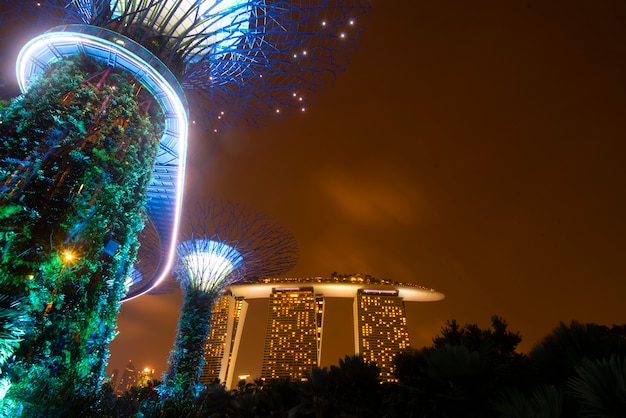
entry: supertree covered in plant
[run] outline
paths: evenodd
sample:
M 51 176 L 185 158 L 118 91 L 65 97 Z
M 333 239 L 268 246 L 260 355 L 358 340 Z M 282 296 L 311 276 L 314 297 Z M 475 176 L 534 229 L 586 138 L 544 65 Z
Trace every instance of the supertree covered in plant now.
M 15 45 L 15 39 L 26 40 L 48 28 L 48 33 L 30 42 L 31 49 L 18 60 L 18 78 L 22 89 L 27 88 L 30 79 L 49 63 L 76 54 L 86 54 L 115 67 L 130 72 L 156 99 L 166 113 L 165 130 L 170 136 L 163 136 L 149 191 L 151 201 L 158 200 L 158 204 L 148 205 L 147 212 L 154 223 L 163 249 L 159 268 L 152 274 L 143 274 L 143 280 L 130 289 L 129 298 L 147 292 L 165 277 L 173 260 L 175 237 L 171 231 L 181 197 L 173 191 L 179 186 L 186 144 L 186 119 L 177 114 L 179 104 L 189 112 L 192 123 L 214 133 L 223 125 L 258 126 L 291 112 L 302 112 L 316 91 L 347 65 L 349 54 L 358 43 L 359 23 L 370 10 L 369 0 L 149 0 L 132 1 L 54 0 L 49 2 L 0 0 L 0 39 L 4 45 Z M 4 62 L 10 61 L 11 53 L 4 53 Z M 159 73 L 154 81 L 147 73 Z
M 244 278 L 248 280 L 270 276 L 274 277 L 287 271 L 295 265 L 297 258 L 297 245 L 290 233 L 276 221 L 263 214 L 233 203 L 219 201 L 214 199 L 202 204 L 198 204 L 189 217 L 187 237 L 177 246 L 178 260 L 176 271 L 184 296 L 174 348 L 168 361 L 170 366 L 160 390 L 165 399 L 190 399 L 197 395 L 202 387 L 199 381 L 204 360 L 205 345 L 209 334 L 212 307 L 223 288 Z
M 120 301 L 150 291 L 166 277 L 174 261 L 182 200 L 189 120 L 213 132 L 222 124 L 258 125 L 280 114 L 303 110 L 307 98 L 333 74 L 342 69 L 357 40 L 357 20 L 370 10 L 366 0 L 208 0 L 183 0 L 97 1 L 93 0 L 0 1 L 0 22 L 3 46 L 13 45 L 20 36 L 30 39 L 17 56 L 17 81 L 22 94 L 0 111 L 0 290 L 13 298 L 26 297 L 22 344 L 3 366 L 11 371 L 13 398 L 28 406 L 27 396 L 40 402 L 54 390 L 91 394 L 102 378 Z M 136 264 L 136 274 L 130 274 L 141 241 L 143 249 L 158 253 L 141 259 L 153 262 Z
M 125 278 L 138 247 L 137 234 L 143 227 L 145 215 L 143 208 L 163 119 L 158 107 L 139 106 L 137 100 L 143 96 L 133 82 L 122 74 L 111 71 L 88 57 L 60 61 L 50 66 L 47 74 L 57 82 L 49 83 L 42 77 L 5 111 L 0 131 L 3 165 L 0 202 L 2 263 L 0 270 L 1 285 L 5 293 L 25 297 L 22 341 L 19 347 L 4 365 L 12 384 L 7 396 L 17 410 L 5 411 L 7 416 L 32 416 L 32 410 L 75 392 L 83 396 L 99 387 L 120 301 L 125 291 Z

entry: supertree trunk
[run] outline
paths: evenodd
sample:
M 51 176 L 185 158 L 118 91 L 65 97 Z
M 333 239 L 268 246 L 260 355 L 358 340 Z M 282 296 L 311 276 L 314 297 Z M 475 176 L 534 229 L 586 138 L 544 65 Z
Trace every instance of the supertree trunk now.
M 63 402 L 63 395 L 78 396 L 94 393 L 102 380 L 109 342 L 114 337 L 115 319 L 124 290 L 125 277 L 138 249 L 137 233 L 144 225 L 145 192 L 155 158 L 160 128 L 159 115 L 137 104 L 143 102 L 142 92 L 129 77 L 85 57 L 78 57 L 55 64 L 24 94 L 3 111 L 0 127 L 0 217 L 0 286 L 14 293 L 26 295 L 27 324 L 23 340 L 13 362 L 5 365 L 14 383 L 10 390 L 11 398 L 22 403 L 25 416 L 32 399 L 37 401 L 39 411 Z
M 178 323 L 177 335 L 174 348 L 170 354 L 168 372 L 163 376 L 164 382 L 161 392 L 165 399 L 185 399 L 189 400 L 197 397 L 203 387 L 199 381 L 204 363 L 204 354 L 211 327 L 211 315 L 213 306 L 218 296 L 218 292 L 207 292 L 189 287 L 185 293 L 184 302 L 181 308 L 181 316 Z

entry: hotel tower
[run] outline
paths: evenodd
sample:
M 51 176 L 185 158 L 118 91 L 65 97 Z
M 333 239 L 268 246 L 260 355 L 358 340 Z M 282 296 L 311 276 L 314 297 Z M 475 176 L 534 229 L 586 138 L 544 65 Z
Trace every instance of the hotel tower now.
M 208 384 L 217 380 L 226 383 L 227 388 L 235 387 L 240 379 L 253 378 L 273 379 L 283 377 L 299 381 L 315 366 L 320 366 L 327 347 L 335 345 L 337 338 L 351 342 L 343 354 L 358 354 L 367 362 L 374 363 L 381 369 L 381 381 L 394 381 L 393 362 L 395 355 L 410 346 L 404 302 L 425 302 L 442 300 L 444 295 L 429 288 L 359 275 L 335 275 L 330 278 L 272 278 L 250 283 L 241 283 L 227 287 L 223 295 L 213 307 L 212 328 L 206 350 L 204 371 L 201 381 Z M 350 327 L 349 332 L 333 337 L 333 344 L 328 330 L 342 321 Z M 261 364 L 260 372 L 250 373 L 250 368 L 242 363 L 256 357 Z M 332 305 L 336 301 L 351 301 L 352 308 L 343 311 Z

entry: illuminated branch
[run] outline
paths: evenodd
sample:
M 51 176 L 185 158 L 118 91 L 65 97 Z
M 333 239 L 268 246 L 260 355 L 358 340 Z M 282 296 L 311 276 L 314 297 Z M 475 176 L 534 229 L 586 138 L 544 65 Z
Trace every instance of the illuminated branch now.
M 295 264 L 298 256 L 297 243 L 291 234 L 280 224 L 267 215 L 236 203 L 223 201 L 216 199 L 209 199 L 203 203 L 198 202 L 190 211 L 185 220 L 186 229 L 182 233 L 184 242 L 179 245 L 179 257 L 183 257 L 194 249 L 213 247 L 218 248 L 217 244 L 210 244 L 210 242 L 220 243 L 229 247 L 241 257 L 241 265 L 229 274 L 224 285 L 230 284 L 243 278 L 250 279 L 278 276 L 292 268 Z M 190 241 L 196 242 L 192 245 L 186 243 Z
M 183 288 L 192 288 L 203 292 L 210 293 L 217 291 L 222 288 L 225 283 L 226 278 L 235 270 L 242 266 L 243 260 L 242 256 L 236 249 L 221 242 L 217 241 L 198 239 L 184 241 L 178 246 L 179 262 L 181 266 L 178 270 L 178 277 Z

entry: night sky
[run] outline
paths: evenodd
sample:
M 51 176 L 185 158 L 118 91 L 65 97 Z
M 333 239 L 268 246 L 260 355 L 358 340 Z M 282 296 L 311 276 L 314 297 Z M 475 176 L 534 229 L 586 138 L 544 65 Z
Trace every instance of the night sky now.
M 376 0 L 359 47 L 348 68 L 309 105 L 307 112 L 260 129 L 232 129 L 223 134 L 208 156 L 200 138 L 192 138 L 186 186 L 189 201 L 207 196 L 229 199 L 269 214 L 290 229 L 300 245 L 300 260 L 288 276 L 329 276 L 332 272 L 365 274 L 433 287 L 447 296 L 442 302 L 407 305 L 412 346 L 427 346 L 449 318 L 488 327 L 492 314 L 500 315 L 524 338 L 520 348 L 525 353 L 561 321 L 595 322 L 608 325 L 625 323 L 626 265 L 625 129 L 626 121 L 626 3 L 622 1 L 551 0 L 531 1 Z M 119 335 L 113 343 L 109 369 L 122 368 L 130 357 L 138 367 L 152 366 L 160 378 L 173 342 L 181 295 L 178 291 L 145 296 L 124 304 L 119 319 Z

